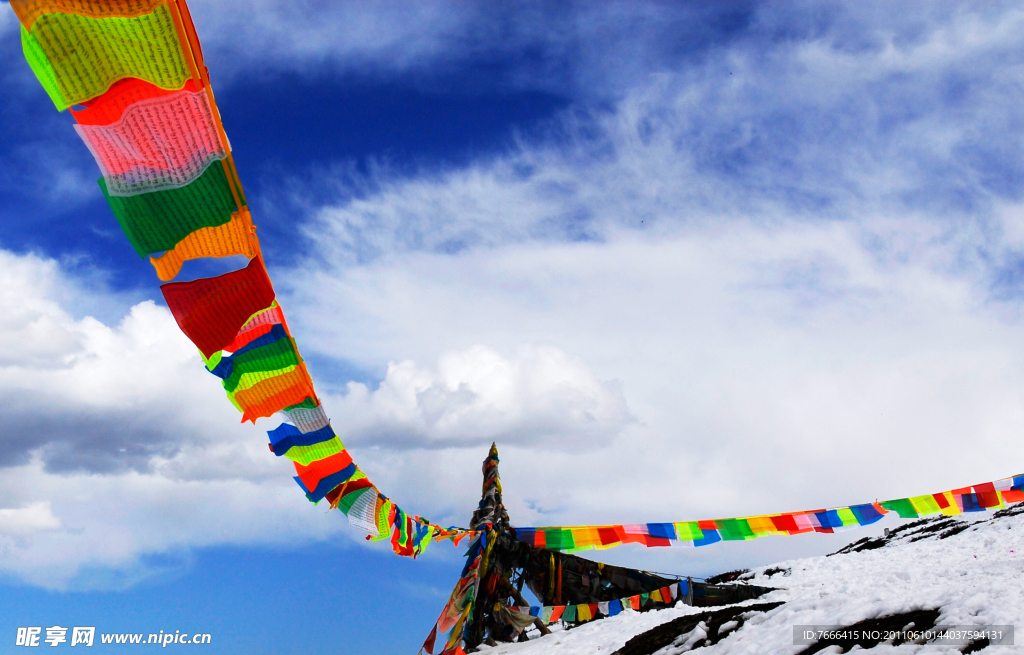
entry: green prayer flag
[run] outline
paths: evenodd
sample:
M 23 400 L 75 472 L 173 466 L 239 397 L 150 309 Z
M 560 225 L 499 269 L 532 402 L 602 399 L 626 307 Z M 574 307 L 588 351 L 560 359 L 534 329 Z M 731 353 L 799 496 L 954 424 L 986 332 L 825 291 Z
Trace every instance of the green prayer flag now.
M 22 47 L 27 61 L 58 110 L 98 97 L 107 91 L 114 82 L 129 77 L 145 80 L 165 89 L 180 89 L 192 75 L 181 48 L 173 18 L 167 5 L 161 5 L 149 14 L 133 17 L 93 18 L 72 13 L 54 12 L 41 14 L 29 30 L 22 29 Z
M 901 518 L 919 518 L 919 515 L 910 499 L 907 498 L 886 501 L 881 503 L 882 507 L 891 511 L 896 511 Z
M 674 524 L 677 534 L 677 538 L 681 541 L 694 541 L 702 539 L 704 538 L 703 532 L 699 527 L 698 522 L 695 521 L 691 522 L 682 522 Z
M 546 547 L 553 550 L 566 550 L 575 548 L 575 544 L 571 530 L 565 530 L 558 528 L 545 530 L 545 539 Z
M 911 497 L 909 500 L 916 510 L 921 516 L 926 516 L 939 513 L 941 510 L 935 498 L 931 495 Z
M 275 371 L 297 366 L 300 362 L 292 338 L 282 338 L 269 344 L 255 348 L 232 357 L 233 367 L 231 375 L 222 382 L 226 391 L 233 392 L 240 387 L 243 376 L 254 373 Z
M 860 525 L 855 515 L 849 507 L 837 509 L 837 513 L 844 526 L 853 525 Z
M 719 529 L 719 532 L 723 540 L 744 540 L 756 538 L 748 523 L 745 519 L 720 519 L 715 521 Z
M 99 184 L 118 222 L 137 253 L 141 256 L 171 250 L 184 238 L 198 229 L 223 225 L 229 222 L 237 207 L 221 163 L 217 161 L 210 165 L 200 177 L 184 187 L 164 190 L 130 196 L 110 196 L 104 179 L 100 177 Z

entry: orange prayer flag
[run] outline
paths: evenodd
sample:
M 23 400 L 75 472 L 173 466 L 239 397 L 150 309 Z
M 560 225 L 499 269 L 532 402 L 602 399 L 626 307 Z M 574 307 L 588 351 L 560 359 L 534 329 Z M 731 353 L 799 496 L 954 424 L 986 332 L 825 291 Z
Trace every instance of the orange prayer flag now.
M 236 255 L 243 255 L 250 259 L 256 256 L 256 245 L 250 228 L 251 222 L 248 209 L 244 208 L 233 213 L 230 222 L 220 226 L 200 228 L 187 236 L 171 250 L 156 258 L 150 256 L 150 261 L 161 281 L 169 281 L 177 275 L 185 261 L 205 257 L 224 257 Z

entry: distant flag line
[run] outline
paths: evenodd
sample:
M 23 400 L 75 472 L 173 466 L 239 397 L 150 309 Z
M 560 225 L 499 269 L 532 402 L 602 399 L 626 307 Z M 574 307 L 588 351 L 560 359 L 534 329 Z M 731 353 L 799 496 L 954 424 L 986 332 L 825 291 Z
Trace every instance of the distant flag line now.
M 27 62 L 58 110 L 69 109 L 76 122 L 75 129 L 95 158 L 102 175 L 98 184 L 133 249 L 154 266 L 167 305 L 183 333 L 198 347 L 208 370 L 220 379 L 226 394 L 246 422 L 281 414 L 285 421 L 269 433 L 271 453 L 293 460 L 296 482 L 312 503 L 324 500 L 347 515 L 350 524 L 374 540 L 389 540 L 396 554 L 415 557 L 432 541 L 474 539 L 483 531 L 441 526 L 403 511 L 369 481 L 331 428 L 265 268 L 259 242 L 205 66 L 200 44 L 185 0 L 9 0 L 21 23 L 21 41 Z M 609 548 L 632 542 L 649 546 L 702 546 L 714 543 L 811 532 L 830 533 L 874 523 L 891 511 L 903 518 L 992 510 L 1024 500 L 1024 475 L 936 494 L 829 509 L 727 519 L 648 524 L 517 528 L 517 539 L 532 545 L 567 552 Z M 250 260 L 244 268 L 214 277 L 174 282 L 186 260 L 240 255 Z
M 793 535 L 811 532 L 833 533 L 872 524 L 892 511 L 902 518 L 912 519 L 941 514 L 949 516 L 1004 508 L 1008 504 L 1024 501 L 1024 474 L 935 494 L 835 508 L 746 517 L 683 522 L 619 525 L 515 528 L 516 535 L 519 540 L 534 546 L 571 553 L 594 549 L 606 549 L 629 543 L 639 543 L 649 547 L 700 547 L 723 541 L 743 541 L 771 535 Z

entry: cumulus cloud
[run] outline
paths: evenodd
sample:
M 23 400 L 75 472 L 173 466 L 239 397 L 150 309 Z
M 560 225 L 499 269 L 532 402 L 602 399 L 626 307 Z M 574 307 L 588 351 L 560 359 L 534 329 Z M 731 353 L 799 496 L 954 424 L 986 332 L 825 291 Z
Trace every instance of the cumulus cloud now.
M 514 357 L 508 360 L 488 346 L 476 346 L 463 351 L 443 354 L 435 371 L 424 370 L 410 360 L 389 363 L 386 376 L 377 389 L 372 391 L 363 383 L 349 382 L 344 397 L 329 400 L 343 438 L 346 442 L 379 446 L 449 447 L 484 446 L 495 440 L 508 444 L 561 449 L 605 444 L 633 420 L 618 382 L 597 380 L 582 360 L 550 346 L 520 348 Z
M 344 522 L 311 506 L 291 480 L 292 466 L 267 452 L 265 432 L 239 423 L 239 415 L 225 397 L 217 379 L 206 373 L 195 349 L 180 332 L 169 312 L 150 301 L 130 305 L 122 295 L 107 292 L 92 279 L 78 279 L 52 259 L 0 251 L 0 297 L 6 309 L 0 320 L 0 405 L 3 409 L 0 491 L 0 571 L 49 588 L 123 587 L 147 578 L 160 570 L 146 563 L 146 556 L 172 552 L 187 558 L 188 549 L 223 543 L 295 543 L 339 533 Z M 79 311 L 120 304 L 125 312 L 112 326 Z
M 182 442 L 194 442 L 212 434 L 204 419 L 189 412 L 188 407 L 216 410 L 207 393 L 216 391 L 195 361 L 194 348 L 181 334 L 168 312 L 148 301 L 134 306 L 118 325 L 112 328 L 89 316 L 77 319 L 65 307 L 74 295 L 103 295 L 89 292 L 51 260 L 0 252 L 0 293 L 7 309 L 0 325 L 4 337 L 0 351 L 0 392 L 6 399 L 4 465 L 25 463 L 32 451 L 41 448 L 47 466 L 62 469 L 111 470 L 123 467 L 147 467 L 153 454 L 170 455 Z

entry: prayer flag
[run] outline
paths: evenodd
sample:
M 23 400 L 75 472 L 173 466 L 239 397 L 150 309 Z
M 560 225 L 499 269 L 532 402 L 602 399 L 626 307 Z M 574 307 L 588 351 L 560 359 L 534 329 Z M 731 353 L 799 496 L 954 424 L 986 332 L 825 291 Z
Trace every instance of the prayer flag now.
M 160 281 L 168 281 L 176 277 L 185 261 L 208 257 L 218 258 L 239 255 L 252 259 L 257 253 L 247 208 L 233 213 L 230 221 L 224 225 L 200 228 L 186 236 L 171 249 L 158 257 L 149 257 Z M 229 346 L 225 350 L 234 351 Z
M 160 287 L 171 312 L 181 329 L 207 358 L 232 341 L 239 330 L 252 314 L 269 305 L 274 299 L 274 292 L 260 258 L 254 258 L 245 268 L 213 278 L 205 278 L 189 282 L 168 283 Z
M 234 198 L 223 166 L 219 164 L 206 167 L 202 174 L 185 186 L 122 197 L 113 195 L 108 191 L 106 178 L 99 178 L 99 184 L 117 220 L 129 241 L 140 256 L 173 250 L 191 234 L 201 229 L 221 226 L 229 223 L 239 208 Z M 183 249 L 195 247 L 188 244 Z
M 206 91 L 182 91 L 141 100 L 128 107 L 121 118 L 108 125 L 74 125 L 75 130 L 93 155 L 104 178 L 108 196 L 129 196 L 156 191 L 184 187 L 196 179 L 212 162 L 227 158 L 227 149 L 220 139 Z
M 48 13 L 37 16 L 28 30 L 22 23 L 22 48 L 27 61 L 59 111 L 102 95 L 117 81 L 128 77 L 142 79 L 166 89 L 180 89 L 192 75 L 181 48 L 174 20 L 167 4 L 161 4 L 148 13 L 128 18 L 92 18 L 71 13 Z

